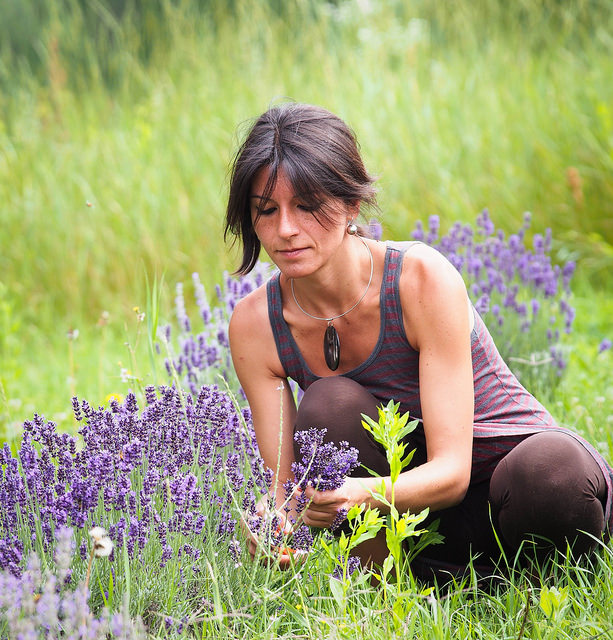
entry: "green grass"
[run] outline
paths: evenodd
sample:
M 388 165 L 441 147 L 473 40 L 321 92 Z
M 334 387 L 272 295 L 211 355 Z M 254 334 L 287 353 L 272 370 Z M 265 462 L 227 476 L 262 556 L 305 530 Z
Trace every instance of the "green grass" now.
M 416 218 L 439 213 L 444 223 L 472 219 L 487 206 L 497 227 L 517 229 L 524 210 L 533 211 L 536 231 L 552 225 L 561 252 L 583 259 L 582 276 L 601 283 L 611 273 L 613 228 L 613 85 L 613 11 L 609 2 L 541 3 L 521 2 L 507 8 L 494 1 L 454 4 L 454 10 L 436 3 L 306 3 L 273 10 L 262 0 L 236 4 L 233 12 L 217 4 L 159 1 L 141 14 L 129 10 L 120 21 L 101 4 L 65 0 L 46 21 L 30 18 L 30 58 L 5 46 L 0 59 L 0 276 L 21 326 L 39 330 L 55 352 L 64 350 L 63 335 L 72 326 L 92 326 L 105 309 L 124 323 L 134 305 L 143 304 L 145 276 L 165 275 L 170 284 L 198 270 L 210 286 L 238 262 L 221 240 L 228 163 L 237 144 L 236 128 L 283 96 L 324 105 L 343 116 L 357 131 L 369 168 L 380 177 L 382 213 L 387 237 L 406 238 Z M 569 185 L 568 168 L 575 167 L 579 179 Z
M 512 232 L 520 225 L 524 210 L 532 210 L 535 230 L 553 227 L 556 257 L 579 259 L 575 285 L 576 327 L 566 341 L 572 353 L 564 381 L 544 400 L 559 420 L 587 436 L 608 458 L 613 460 L 612 351 L 597 355 L 598 342 L 612 334 L 613 198 L 613 5 L 608 1 L 474 2 L 372 2 L 236 3 L 158 1 L 138 15 L 133 6 L 120 21 L 99 2 L 62 1 L 47 16 L 25 1 L 6 3 L 0 51 L 0 439 L 18 437 L 22 421 L 38 411 L 71 431 L 70 399 L 73 393 L 101 405 L 107 396 L 153 380 L 144 326 L 132 308 L 146 306 L 145 281 L 165 277 L 160 310 L 170 319 L 173 284 L 198 270 L 210 293 L 237 257 L 222 241 L 227 165 L 237 144 L 236 126 L 261 112 L 274 100 L 287 96 L 337 111 L 356 130 L 370 171 L 380 176 L 382 218 L 386 238 L 405 239 L 417 218 L 439 213 L 445 227 L 455 220 L 471 221 L 486 206 L 497 226 Z M 150 622 L 161 612 L 200 618 L 191 627 L 200 637 L 391 637 L 379 593 L 365 584 L 352 588 L 347 616 L 342 617 L 323 575 L 255 569 L 247 560 L 238 569 L 215 557 L 212 545 L 204 554 L 213 566 L 180 588 L 151 564 L 132 569 L 133 610 Z M 491 592 L 477 591 L 471 580 L 428 598 L 417 590 L 398 637 L 455 638 L 521 638 L 613 637 L 609 605 L 613 592 L 613 561 L 610 544 L 588 569 L 564 562 L 545 576 L 515 575 Z M 548 617 L 539 603 L 544 585 L 569 588 L 567 600 Z M 76 327 L 80 337 L 70 342 L 66 334 Z M 109 324 L 98 324 L 104 311 L 109 312 Z M 122 368 L 137 380 L 122 381 Z

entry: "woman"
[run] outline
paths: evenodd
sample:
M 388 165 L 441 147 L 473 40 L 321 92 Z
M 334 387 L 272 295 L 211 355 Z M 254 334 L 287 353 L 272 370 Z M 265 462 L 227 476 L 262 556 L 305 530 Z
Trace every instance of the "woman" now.
M 356 222 L 362 207 L 376 205 L 374 180 L 365 170 L 354 135 L 340 118 L 316 106 L 290 103 L 272 107 L 253 124 L 233 163 L 225 232 L 239 237 L 244 249 L 239 274 L 251 271 L 262 247 L 281 272 L 236 305 L 229 328 L 233 363 L 250 405 L 259 449 L 265 463 L 276 472 L 277 506 L 284 502 L 282 483 L 293 476 L 294 431 L 312 427 L 327 428 L 330 441 L 347 440 L 359 450 L 361 463 L 385 476 L 389 473 L 384 454 L 361 426 L 361 413 L 377 417 L 376 406 L 393 398 L 420 423 L 409 444 L 417 450 L 411 466 L 400 475 L 395 494 L 398 509 L 417 513 L 426 507 L 438 518 L 445 543 L 428 549 L 420 563 L 429 570 L 465 567 L 473 553 L 488 568 L 501 556 L 494 529 L 508 552 L 514 554 L 526 540 L 545 540 L 543 548 L 572 546 L 576 554 L 592 550 L 611 522 L 612 470 L 591 446 L 569 431 L 558 428 L 550 415 L 519 383 L 501 359 L 484 324 L 471 305 L 461 276 L 439 252 L 421 243 L 382 243 L 360 236 Z M 351 477 L 336 491 L 306 491 L 311 503 L 302 516 L 306 525 L 329 528 L 339 510 L 361 502 L 380 507 L 369 493 L 376 481 L 371 477 Z M 380 537 L 360 547 L 361 558 L 381 563 L 388 551 Z M 306 391 L 297 409 L 287 379 L 292 378 Z M 252 554 L 258 541 L 251 538 Z

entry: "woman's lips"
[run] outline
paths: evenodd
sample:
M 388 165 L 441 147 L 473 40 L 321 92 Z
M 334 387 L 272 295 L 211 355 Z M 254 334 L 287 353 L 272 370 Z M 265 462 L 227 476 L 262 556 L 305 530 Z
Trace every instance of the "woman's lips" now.
M 297 257 L 303 253 L 306 249 L 304 248 L 296 248 L 292 249 L 289 249 L 279 250 L 278 253 L 287 258 L 293 258 Z

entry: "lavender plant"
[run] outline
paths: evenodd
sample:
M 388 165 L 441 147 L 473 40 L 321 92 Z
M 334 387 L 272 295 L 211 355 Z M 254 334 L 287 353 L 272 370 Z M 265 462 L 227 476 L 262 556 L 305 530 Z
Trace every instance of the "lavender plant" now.
M 71 588 L 71 567 L 76 549 L 71 528 L 58 527 L 55 535 L 54 570 L 43 570 L 39 556 L 33 552 L 29 556 L 25 570 L 21 575 L 17 576 L 9 570 L 0 570 L 0 619 L 4 619 L 4 630 L 0 621 L 1 637 L 22 638 L 69 638 L 98 639 L 113 638 L 129 640 L 146 637 L 142 621 L 131 619 L 125 604 L 118 613 L 113 614 L 105 608 L 99 616 L 94 615 L 89 606 L 89 590 L 86 582 L 81 582 Z M 2 632 L 8 630 L 8 637 Z
M 447 257 L 463 276 L 476 309 L 483 318 L 493 336 L 501 354 L 524 385 L 534 391 L 555 385 L 564 371 L 567 361 L 561 339 L 562 333 L 571 333 L 575 312 L 570 303 L 570 283 L 576 264 L 570 260 L 561 266 L 551 263 L 552 234 L 549 228 L 544 234 L 533 234 L 531 248 L 528 243 L 531 215 L 526 212 L 522 227 L 507 238 L 504 232 L 495 228 L 487 210 L 483 210 L 476 220 L 476 228 L 458 223 L 454 224 L 446 235 L 440 235 L 439 216 L 430 216 L 427 230 L 421 221 L 417 221 L 412 237 L 436 248 Z
M 286 500 L 284 507 L 287 519 L 291 525 L 286 531 L 282 525 L 282 520 L 276 513 L 271 495 L 269 509 L 272 518 L 265 518 L 260 515 L 249 516 L 246 523 L 250 530 L 257 535 L 263 548 L 283 549 L 291 553 L 296 551 L 307 552 L 312 548 L 314 541 L 313 533 L 309 527 L 300 523 L 300 515 L 309 504 L 303 492 L 309 484 L 319 490 L 332 490 L 341 487 L 348 475 L 359 465 L 357 449 L 350 447 L 344 440 L 338 444 L 325 441 L 326 429 L 311 428 L 296 433 L 294 437 L 299 446 L 300 458 L 292 464 L 294 479 L 286 482 L 284 486 Z M 331 528 L 336 529 L 346 518 L 346 511 L 340 510 Z
M 123 576 L 124 593 L 129 581 L 125 569 L 148 558 L 149 568 L 167 572 L 171 581 L 178 573 L 181 584 L 202 570 L 202 563 L 212 559 L 200 557 L 205 549 L 229 558 L 243 537 L 236 531 L 241 512 L 254 513 L 257 499 L 268 490 L 269 475 L 265 471 L 257 450 L 248 410 L 239 411 L 230 397 L 215 386 L 203 387 L 196 398 L 164 385 L 157 391 L 152 386 L 146 389 L 146 406 L 140 411 L 134 394 L 129 393 L 121 405 L 112 399 L 110 409 L 94 409 L 85 401 L 72 400 L 82 445 L 77 437 L 57 432 L 54 424 L 37 415 L 25 424 L 20 448 L 14 457 L 7 444 L 0 452 L 0 497 L 4 506 L 0 513 L 0 568 L 17 580 L 23 579 L 26 560 L 34 552 L 43 564 L 50 562 L 56 531 L 67 526 L 74 528 L 80 562 L 75 570 L 83 574 L 88 560 L 87 529 L 93 526 L 106 529 L 115 547 L 100 580 L 115 583 L 116 576 Z M 110 597 L 102 592 L 93 594 L 99 606 Z
M 337 444 L 325 440 L 327 429 L 318 429 L 314 427 L 306 430 L 295 432 L 294 439 L 299 444 L 300 458 L 291 464 L 294 475 L 294 481 L 287 484 L 285 488 L 288 499 L 298 491 L 298 497 L 296 501 L 296 510 L 299 515 L 308 505 L 304 492 L 308 485 L 322 491 L 333 490 L 341 487 L 347 477 L 359 465 L 357 449 L 349 446 L 348 442 L 342 441 Z M 313 540 L 312 535 L 308 527 L 301 525 L 293 533 L 292 539 L 295 548 L 306 550 L 311 548 Z M 345 521 L 347 514 L 345 510 L 339 510 L 330 530 L 336 530 Z
M 176 284 L 175 311 L 178 328 L 176 340 L 169 323 L 160 330 L 160 338 L 167 348 L 168 356 L 165 363 L 168 374 L 172 379 L 175 372 L 179 377 L 183 386 L 196 395 L 201 385 L 214 383 L 220 375 L 234 388 L 239 389 L 232 366 L 229 348 L 228 331 L 229 318 L 237 302 L 249 293 L 263 284 L 273 271 L 269 263 L 257 262 L 252 272 L 240 278 L 233 278 L 225 271 L 223 287 L 216 285 L 217 305 L 211 306 L 205 289 L 197 273 L 192 274 L 192 278 L 199 320 L 202 324 L 200 330 L 195 332 L 194 325 L 187 312 L 183 283 Z

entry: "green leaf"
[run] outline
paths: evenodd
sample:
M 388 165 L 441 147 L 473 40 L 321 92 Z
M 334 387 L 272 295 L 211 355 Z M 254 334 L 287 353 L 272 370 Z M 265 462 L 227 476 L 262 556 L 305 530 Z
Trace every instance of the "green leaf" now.
M 568 594 L 568 587 L 565 587 L 559 590 L 555 587 L 550 587 L 544 586 L 541 590 L 540 600 L 539 603 L 541 608 L 547 617 L 554 615 L 560 611 L 567 600 Z
M 403 439 L 410 433 L 415 430 L 415 429 L 419 423 L 419 421 L 417 420 L 413 420 L 406 425 L 399 434 L 399 439 Z
M 395 424 L 396 432 L 398 435 L 402 431 L 403 431 L 407 423 L 409 417 L 409 413 L 407 412 L 401 416 L 395 417 Z
M 319 542 L 327 554 L 330 559 L 336 562 L 337 560 L 337 554 L 333 551 L 332 550 L 329 545 L 323 538 L 324 537 L 319 537 Z
M 395 506 L 394 504 L 390 505 L 390 514 L 393 520 L 397 521 L 398 519 L 399 521 L 399 513 Z
M 407 530 L 407 523 L 406 519 L 403 517 L 397 522 L 396 527 L 396 532 L 399 537 L 404 538 Z
M 386 496 L 378 492 L 371 491 L 371 496 L 378 501 L 388 506 L 389 506 L 389 502 L 387 500 Z
M 379 493 L 385 495 L 387 490 L 386 486 L 385 481 L 382 477 L 379 483 L 375 485 L 374 490 Z
M 390 462 L 390 476 L 392 483 L 396 482 L 399 476 L 401 469 L 401 464 L 400 460 L 395 456 Z
M 330 576 L 329 581 L 330 589 L 333 596 L 339 607 L 344 607 L 344 591 L 342 582 L 334 577 Z
M 541 590 L 540 601 L 539 603 L 541 608 L 547 617 L 550 617 L 552 614 L 554 609 L 552 600 L 551 595 L 548 588 L 545 587 Z
M 351 507 L 347 513 L 347 520 L 351 521 L 355 519 L 364 509 L 364 505 L 363 505 L 356 504 Z
M 396 534 L 392 530 L 388 528 L 386 531 L 386 543 L 389 550 L 393 557 L 399 561 L 401 554 L 401 545 L 400 540 Z
M 377 431 L 378 424 L 371 418 L 365 414 L 362 414 L 362 418 L 363 418 L 361 422 L 364 429 L 373 434 L 376 429 Z
M 402 461 L 402 468 L 404 468 L 408 467 L 412 460 L 416 451 L 416 449 L 412 449 Z
M 383 563 L 382 569 L 382 573 L 383 577 L 387 577 L 391 570 L 392 569 L 394 560 L 392 555 L 391 554 L 386 557 L 386 558 Z
M 376 471 L 372 470 L 364 465 L 365 464 L 360 464 L 360 467 L 367 471 L 371 476 L 378 477 L 379 475 Z
M 383 526 L 383 522 L 375 528 L 369 529 L 360 534 L 354 541 L 352 538 L 352 542 L 351 549 L 356 547 L 363 542 L 364 542 L 375 537 Z

